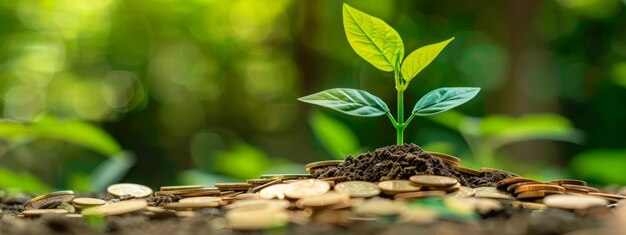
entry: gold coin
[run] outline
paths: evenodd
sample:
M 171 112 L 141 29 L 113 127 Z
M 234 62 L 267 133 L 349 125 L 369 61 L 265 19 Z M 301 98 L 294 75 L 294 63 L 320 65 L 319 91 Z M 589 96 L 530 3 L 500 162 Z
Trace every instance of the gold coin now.
M 83 215 L 81 214 L 66 214 L 66 217 L 71 218 L 83 218 Z
M 236 183 L 217 183 L 216 182 L 215 187 L 221 190 L 241 191 L 245 191 L 251 188 L 252 186 L 253 185 L 246 183 L 238 182 Z
M 251 191 L 249 192 L 256 193 L 269 186 L 282 183 L 282 181 L 280 180 L 271 180 L 270 178 L 270 181 L 261 185 L 255 187 L 249 190 Z
M 171 209 L 204 208 L 211 208 L 220 206 L 221 197 L 216 199 L 213 197 L 193 197 L 191 198 L 186 198 L 189 199 L 194 199 L 192 200 L 182 201 L 182 199 L 178 202 L 168 203 L 163 206 L 163 208 L 167 209 Z
M 478 187 L 480 188 L 475 188 L 476 192 L 475 197 L 482 198 L 500 199 L 507 200 L 515 200 L 515 198 L 507 193 L 498 190 L 497 188 L 493 187 Z
M 496 187 L 499 189 L 506 189 L 509 185 L 517 183 L 530 181 L 534 181 L 534 180 L 526 178 L 520 177 L 513 177 L 511 178 L 507 178 L 496 183 Z
M 272 181 L 274 180 L 270 179 L 248 179 L 246 182 L 249 184 L 256 185 L 258 184 L 259 185 L 271 182 Z
M 299 208 L 313 207 L 314 208 L 326 207 L 342 203 L 346 203 L 350 200 L 350 196 L 347 194 L 332 191 L 321 195 L 299 199 L 296 203 L 296 206 Z
M 529 202 L 521 201 L 513 201 L 512 203 L 512 207 L 517 208 L 521 208 L 535 210 L 543 210 L 547 208 L 547 207 L 545 204 Z
M 290 201 L 279 199 L 266 200 L 264 199 L 252 199 L 250 200 L 241 200 L 235 201 L 231 204 L 225 207 L 225 209 L 232 210 L 248 211 L 265 209 L 267 207 L 276 207 L 282 209 L 288 209 L 291 205 Z
M 24 204 L 25 209 L 39 209 L 42 205 L 46 205 L 54 201 L 60 201 L 61 203 L 66 202 L 70 202 L 75 196 L 74 192 L 70 190 L 63 190 L 65 191 L 60 191 L 49 193 L 35 197 L 28 201 Z
M 290 179 L 295 179 L 310 178 L 312 177 L 311 174 L 265 174 L 260 176 L 263 179 L 279 179 L 283 180 Z
M 261 230 L 279 227 L 284 226 L 287 224 L 289 216 L 285 210 L 280 208 L 274 207 L 265 207 L 264 209 L 254 210 L 230 210 L 226 212 L 225 217 L 228 227 L 234 230 Z
M 588 192 L 586 193 L 593 192 L 599 192 L 599 190 L 595 188 L 591 187 L 578 185 L 566 184 L 561 184 L 561 188 L 562 187 L 569 191 L 570 190 L 584 192 Z
M 83 210 L 82 214 L 87 215 L 96 215 L 109 216 L 126 214 L 139 211 L 145 209 L 147 206 L 147 202 L 144 200 L 126 200 L 115 203 L 108 204 L 100 206 L 93 207 Z
M 337 176 L 333 177 L 325 178 L 320 178 L 320 180 L 329 181 L 329 182 L 331 181 L 335 182 L 333 181 L 344 181 L 348 178 L 345 176 Z
M 455 185 L 444 187 L 426 187 L 426 190 L 431 191 L 444 191 L 450 193 L 454 192 L 460 189 L 461 184 L 457 182 Z
M 458 183 L 458 180 L 454 178 L 444 176 L 428 175 L 414 175 L 409 178 L 409 179 L 413 184 L 417 186 L 434 187 L 445 187 L 452 186 Z
M 444 191 L 416 191 L 418 192 L 414 192 L 402 193 L 394 195 L 394 199 L 416 199 L 430 197 L 442 197 L 448 194 Z
M 626 199 L 626 196 L 614 194 L 603 193 L 597 192 L 589 192 L 588 195 L 591 196 L 595 196 L 600 197 L 613 199 L 618 200 Z
M 86 207 L 94 206 L 98 206 L 106 204 L 106 201 L 102 200 L 103 199 L 91 198 L 76 198 L 71 201 L 76 205 Z
M 376 196 L 380 194 L 380 188 L 375 184 L 370 182 L 364 181 L 347 181 L 338 184 L 334 186 L 334 190 L 340 193 L 345 193 L 352 197 L 361 197 L 366 198 Z
M 461 161 L 462 160 L 458 158 L 447 154 L 435 152 L 426 151 L 426 153 L 430 154 L 430 155 L 441 159 L 445 161 L 443 162 L 446 163 L 450 165 L 459 165 Z
M 481 172 L 476 170 L 459 166 L 453 166 L 454 169 L 462 173 L 468 174 L 476 176 L 480 176 L 481 174 Z
M 343 160 L 328 160 L 324 161 L 321 161 L 310 163 L 306 165 L 305 164 L 305 169 L 308 171 L 314 168 L 324 167 L 329 166 L 335 166 L 340 164 L 344 162 Z
M 550 181 L 550 182 L 556 183 L 560 185 L 565 184 L 572 185 L 587 186 L 587 184 L 585 181 L 573 179 L 559 179 Z
M 260 195 L 257 193 L 244 193 L 242 194 L 236 195 L 235 198 L 237 200 L 247 200 L 256 199 L 260 199 Z
M 180 186 L 164 186 L 160 187 L 160 191 L 165 191 L 178 190 L 195 189 L 199 189 L 204 187 L 201 185 L 182 185 Z
M 540 184 L 529 184 L 520 186 L 515 189 L 513 194 L 518 194 L 524 192 L 531 191 L 550 190 L 565 192 L 565 188 L 562 187 L 557 185 L 538 183 Z
M 382 192 L 388 195 L 393 195 L 401 193 L 412 192 L 421 190 L 420 189 L 420 187 L 412 185 L 412 182 L 408 180 L 390 180 L 386 181 L 383 181 L 378 183 L 378 187 L 380 188 Z
M 259 196 L 263 199 L 274 199 L 272 198 L 284 199 L 285 197 L 284 193 L 287 188 L 288 188 L 288 184 L 277 184 L 266 187 L 261 190 L 260 189 Z
M 26 217 L 36 217 L 41 216 L 41 215 L 50 213 L 55 214 L 67 214 L 67 211 L 63 209 L 28 209 L 30 210 L 25 210 L 21 212 L 21 216 L 22 215 Z
M 476 211 L 482 214 L 486 214 L 493 211 L 498 211 L 503 209 L 503 207 L 502 203 L 498 200 L 499 198 L 458 198 L 456 199 L 461 199 L 466 204 L 470 206 Z M 448 200 L 452 198 L 446 198 Z
M 219 194 L 220 190 L 217 188 L 197 188 L 193 189 L 182 189 L 176 190 L 160 191 L 155 193 L 155 195 L 179 195 L 188 197 L 192 195 L 199 196 L 201 196 Z
M 473 188 L 465 186 L 460 186 L 458 191 L 452 194 L 451 195 L 455 197 L 470 197 L 474 196 L 476 192 Z
M 543 203 L 549 207 L 574 210 L 579 209 L 585 209 L 598 206 L 604 206 L 608 205 L 608 201 L 604 199 L 589 196 L 567 195 L 550 195 L 543 198 Z
M 107 190 L 108 193 L 114 196 L 120 197 L 128 195 L 132 197 L 139 198 L 146 197 L 152 194 L 154 192 L 148 187 L 143 185 L 131 183 L 121 183 L 119 184 L 115 184 L 108 187 Z
M 514 193 L 514 190 L 520 186 L 524 185 L 535 184 L 543 184 L 540 182 L 536 181 L 532 180 L 534 181 L 528 181 L 516 183 L 512 184 L 507 187 L 506 186 L 506 191 L 510 193 Z
M 288 185 L 284 192 L 285 196 L 290 198 L 297 199 L 311 197 L 323 194 L 330 190 L 330 184 L 326 181 L 314 179 L 307 179 L 305 180 L 300 180 L 293 183 L 288 184 Z
M 406 204 L 397 202 L 391 200 L 379 198 L 373 198 L 360 203 L 353 206 L 353 210 L 356 214 L 371 215 L 387 216 L 392 215 L 396 215 L 402 213 L 406 208 Z
M 528 191 L 517 194 L 516 197 L 519 199 L 540 199 L 545 197 L 549 195 L 559 194 L 563 194 L 564 193 L 559 191 L 553 190 L 540 190 L 538 191 Z

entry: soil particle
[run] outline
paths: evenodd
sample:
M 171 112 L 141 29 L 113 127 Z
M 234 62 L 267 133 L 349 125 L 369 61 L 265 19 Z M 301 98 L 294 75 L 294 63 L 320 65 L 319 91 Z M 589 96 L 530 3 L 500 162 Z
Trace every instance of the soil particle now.
M 451 166 L 444 163 L 440 158 L 434 157 L 424 151 L 415 144 L 406 144 L 402 145 L 395 145 L 377 149 L 375 151 L 362 154 L 355 158 L 352 155 L 348 156 L 344 162 L 336 166 L 331 166 L 317 170 L 314 174 L 314 178 L 324 178 L 340 176 L 346 176 L 348 180 L 361 180 L 375 182 L 397 179 L 407 179 L 414 175 L 436 175 L 447 176 L 455 178 L 463 185 L 472 187 L 495 186 L 495 183 L 506 178 L 513 177 L 510 173 L 502 172 L 484 172 L 479 176 L 471 175 L 457 171 Z
M 161 206 L 167 204 L 167 203 L 178 202 L 182 197 L 179 195 L 166 194 L 164 195 L 152 195 L 147 198 L 148 205 L 151 206 Z

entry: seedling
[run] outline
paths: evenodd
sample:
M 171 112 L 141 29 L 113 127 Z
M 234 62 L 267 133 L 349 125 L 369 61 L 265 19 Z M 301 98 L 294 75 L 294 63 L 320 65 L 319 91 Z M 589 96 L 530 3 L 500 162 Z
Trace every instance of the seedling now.
M 454 37 L 444 41 L 419 48 L 404 58 L 404 47 L 401 37 L 393 28 L 380 19 L 362 12 L 344 3 L 343 8 L 343 18 L 344 30 L 349 43 L 357 54 L 378 69 L 388 72 L 393 72 L 395 80 L 395 88 L 397 92 L 397 119 L 393 117 L 387 105 L 379 98 L 363 90 L 344 88 L 334 88 L 303 97 L 297 100 L 330 108 L 349 115 L 365 117 L 375 117 L 385 115 L 390 119 L 397 132 L 397 145 L 404 144 L 403 134 L 405 129 L 415 116 L 428 116 L 444 112 L 460 105 L 474 98 L 481 88 L 471 87 L 447 87 L 435 89 L 424 96 L 417 102 L 408 119 L 404 120 L 404 92 L 413 78 L 437 57 L 437 56 Z

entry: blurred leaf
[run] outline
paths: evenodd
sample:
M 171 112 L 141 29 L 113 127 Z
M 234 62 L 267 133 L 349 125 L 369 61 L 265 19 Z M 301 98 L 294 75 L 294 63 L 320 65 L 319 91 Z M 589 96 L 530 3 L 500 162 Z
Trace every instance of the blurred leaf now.
M 357 54 L 377 68 L 384 71 L 393 71 L 396 66 L 400 63 L 404 55 L 404 46 L 399 34 L 390 26 L 380 19 L 369 15 L 358 10 L 344 3 L 343 8 L 343 18 L 344 30 L 349 43 Z
M 455 150 L 455 145 L 449 142 L 439 141 L 438 142 L 434 142 L 422 145 L 422 149 L 423 149 L 427 151 L 443 153 L 451 153 Z
M 412 112 L 414 114 L 418 116 L 428 116 L 440 113 L 456 107 L 470 100 L 476 96 L 480 90 L 480 88 L 464 87 L 456 87 L 444 88 L 446 87 L 436 89 L 428 93 L 419 100 L 416 104 Z
M 618 150 L 595 150 L 584 152 L 575 156 L 570 162 L 569 166 L 571 171 L 578 177 L 596 182 L 600 184 L 626 184 L 626 177 L 623 172 L 626 172 L 626 149 L 620 149 Z
M 16 188 L 21 190 L 25 192 L 36 193 L 43 193 L 52 191 L 51 187 L 48 186 L 37 178 L 37 177 L 27 172 L 14 172 L 0 166 L 0 188 L 5 189 Z
M 339 121 L 331 117 L 320 112 L 314 112 L 309 120 L 312 130 L 317 139 L 326 150 L 336 159 L 344 159 L 349 154 L 355 154 L 360 146 L 356 135 L 345 125 Z
M 349 115 L 365 117 L 372 117 L 385 115 L 390 113 L 388 106 L 379 98 L 365 91 L 356 89 L 344 88 L 334 88 L 303 97 L 297 99 L 303 102 L 314 104 L 333 109 Z
M 107 187 L 112 184 L 119 181 L 125 176 L 128 171 L 135 163 L 135 156 L 131 153 L 126 151 L 118 154 L 107 159 L 103 162 L 92 172 L 90 176 L 91 190 L 102 191 Z
M 439 54 L 455 37 L 448 39 L 448 40 L 433 44 L 428 45 L 420 48 L 414 51 L 408 55 L 402 65 L 401 70 L 403 78 L 409 83 L 417 74 L 431 63 Z
M 216 160 L 215 158 L 216 163 L 215 170 L 221 173 L 240 179 L 247 179 L 256 178 L 266 170 L 271 164 L 270 160 L 264 152 L 253 146 L 243 143 L 239 143 L 234 145 L 231 149 L 227 151 L 218 152 L 215 154 Z
M 451 203 L 445 201 L 441 198 L 433 198 L 422 198 L 424 199 L 410 201 L 407 205 L 409 208 L 418 210 L 422 208 L 432 209 L 437 213 L 439 217 L 457 221 L 471 221 L 477 219 L 478 215 L 472 210 L 467 210 L 466 207 L 458 207 Z
M 563 117 L 555 114 L 533 114 L 517 118 L 512 118 L 507 116 L 497 115 L 488 116 L 480 120 L 478 127 L 478 135 L 488 139 L 496 146 L 501 146 L 513 142 L 537 139 L 545 139 L 565 141 L 579 143 L 582 139 L 581 135 L 577 130 L 573 128 L 570 121 Z
M 53 117 L 47 117 L 39 121 L 31 123 L 22 123 L 5 120 L 0 120 L 0 139 L 5 139 L 14 142 L 28 141 L 33 139 L 44 138 L 59 140 L 85 147 L 100 153 L 105 156 L 112 156 L 120 152 L 121 148 L 114 138 L 104 131 L 93 125 L 83 122 L 75 120 L 59 120 Z

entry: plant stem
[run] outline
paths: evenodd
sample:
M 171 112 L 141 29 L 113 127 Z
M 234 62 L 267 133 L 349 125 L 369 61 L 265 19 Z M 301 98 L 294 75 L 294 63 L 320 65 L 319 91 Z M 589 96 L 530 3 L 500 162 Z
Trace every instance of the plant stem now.
M 398 125 L 396 126 L 397 132 L 397 145 L 401 145 L 404 144 L 403 136 L 404 128 L 405 128 L 404 121 L 404 114 L 403 95 L 404 91 L 402 90 L 398 90 L 397 93 L 397 113 L 398 111 L 397 119 L 397 123 Z

